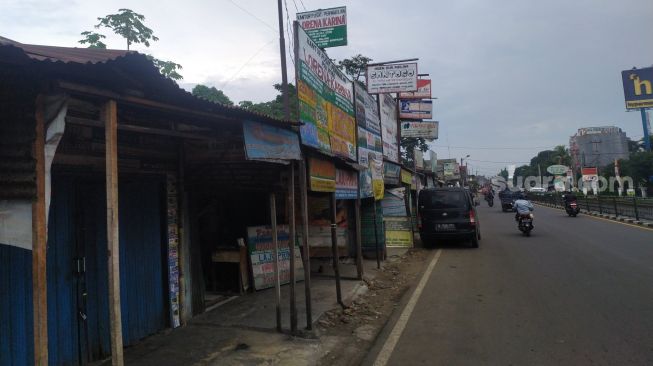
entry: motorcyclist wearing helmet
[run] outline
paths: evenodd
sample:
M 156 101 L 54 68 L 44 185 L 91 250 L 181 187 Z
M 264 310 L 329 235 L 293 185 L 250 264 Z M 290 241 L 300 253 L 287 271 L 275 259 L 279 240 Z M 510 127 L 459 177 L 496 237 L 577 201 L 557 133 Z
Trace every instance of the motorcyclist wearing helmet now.
M 522 192 L 516 194 L 517 198 L 514 203 L 513 206 L 516 211 L 515 220 L 519 222 L 520 215 L 527 214 L 534 210 L 534 206 L 530 201 L 526 199 L 526 195 Z

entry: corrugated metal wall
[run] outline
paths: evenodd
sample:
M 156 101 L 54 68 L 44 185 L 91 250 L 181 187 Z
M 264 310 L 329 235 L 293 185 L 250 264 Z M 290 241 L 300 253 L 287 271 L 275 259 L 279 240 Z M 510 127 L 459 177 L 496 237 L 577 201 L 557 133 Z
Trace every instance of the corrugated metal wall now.
M 32 255 L 31 251 L 8 245 L 0 244 L 0 365 L 4 366 L 23 365 L 33 365 L 33 323 L 32 290 Z
M 32 157 L 32 145 L 35 135 L 35 121 L 34 117 L 36 94 L 33 88 L 36 84 L 28 83 L 30 77 L 19 72 L 14 72 L 8 67 L 0 71 L 0 124 L 0 199 L 30 199 L 35 197 L 35 161 Z

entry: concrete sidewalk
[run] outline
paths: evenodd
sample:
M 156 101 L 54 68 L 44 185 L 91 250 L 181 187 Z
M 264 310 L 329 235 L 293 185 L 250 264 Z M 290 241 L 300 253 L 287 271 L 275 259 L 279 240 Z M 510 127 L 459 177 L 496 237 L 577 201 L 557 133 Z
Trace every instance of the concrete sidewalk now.
M 314 365 L 329 348 L 328 342 L 320 341 L 318 331 L 302 332 L 304 337 L 294 337 L 289 335 L 289 286 L 285 285 L 281 287 L 283 333 L 276 332 L 275 291 L 271 288 L 235 298 L 211 310 L 192 319 L 186 326 L 162 332 L 147 338 L 136 345 L 125 349 L 125 364 L 130 365 L 155 365 L 159 366 L 196 365 L 257 365 L 261 364 L 274 365 Z M 322 314 L 329 310 L 339 307 L 336 300 L 336 286 L 329 261 L 320 261 L 322 272 L 311 274 L 312 315 L 313 329 Z M 353 261 L 340 264 L 342 297 L 346 305 L 368 290 L 365 281 L 356 280 L 356 267 Z M 296 300 L 298 315 L 298 328 L 303 331 L 306 326 L 304 281 L 296 284 Z M 364 260 L 364 279 L 368 281 L 374 278 L 378 272 L 375 260 Z M 398 260 L 407 250 L 388 248 L 388 262 Z M 317 270 L 320 266 L 316 263 L 311 267 Z M 101 364 L 109 364 L 109 360 Z

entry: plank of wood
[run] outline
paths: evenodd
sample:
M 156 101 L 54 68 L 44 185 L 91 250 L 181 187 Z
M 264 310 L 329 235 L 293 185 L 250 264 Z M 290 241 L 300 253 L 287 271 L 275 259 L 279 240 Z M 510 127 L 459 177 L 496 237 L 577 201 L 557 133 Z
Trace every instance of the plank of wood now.
M 48 365 L 47 302 L 46 255 L 47 242 L 46 231 L 45 175 L 45 152 L 44 148 L 45 142 L 44 97 L 39 95 L 36 102 L 36 127 L 35 140 L 33 146 L 33 156 L 36 162 L 36 198 L 32 204 L 32 255 L 33 277 L 33 302 L 34 324 L 34 357 L 35 365 Z
M 105 135 L 106 147 L 105 151 L 106 169 L 106 192 L 107 224 L 107 244 L 108 254 L 109 286 L 110 333 L 111 343 L 112 366 L 124 366 L 121 312 L 120 287 L 119 241 L 118 188 L 118 165 L 117 142 L 117 105 L 115 100 L 109 100 L 103 107 L 103 116 L 105 124 Z

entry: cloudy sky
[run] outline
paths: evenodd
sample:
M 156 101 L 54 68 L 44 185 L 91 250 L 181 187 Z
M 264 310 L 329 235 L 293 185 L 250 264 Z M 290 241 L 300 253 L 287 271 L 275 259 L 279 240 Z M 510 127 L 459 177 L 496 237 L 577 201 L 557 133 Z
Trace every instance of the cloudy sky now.
M 287 0 L 288 18 L 294 20 L 296 11 L 347 5 L 349 46 L 328 49 L 331 58 L 340 59 L 360 53 L 379 61 L 418 57 L 420 72 L 431 74 L 435 97 L 435 119 L 440 121 L 440 139 L 431 145 L 441 158 L 471 155 L 469 163 L 481 173 L 493 174 L 510 161 L 528 161 L 538 151 L 559 144 L 565 144 L 578 127 L 616 125 L 625 130 L 629 137 L 642 138 L 640 113 L 627 113 L 624 108 L 620 70 L 652 65 L 653 1 L 649 0 L 446 0 L 421 1 L 355 0 Z M 183 64 L 183 86 L 189 88 L 198 83 L 209 84 L 223 90 L 234 101 L 248 100 L 261 101 L 272 99 L 275 93 L 271 85 L 280 81 L 277 5 L 275 0 L 126 0 L 0 0 L 0 35 L 20 42 L 76 47 L 80 32 L 92 29 L 99 17 L 127 7 L 146 16 L 146 23 L 160 39 L 148 49 L 137 45 L 134 49 Z M 109 48 L 125 48 L 124 41 L 104 30 Z M 294 80 L 294 71 L 290 62 L 289 74 Z

